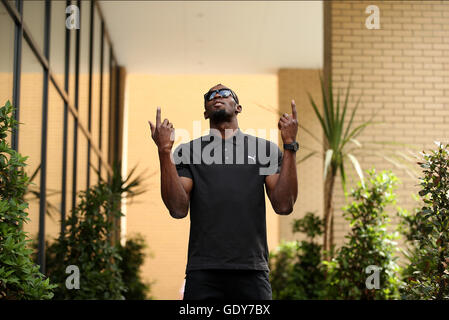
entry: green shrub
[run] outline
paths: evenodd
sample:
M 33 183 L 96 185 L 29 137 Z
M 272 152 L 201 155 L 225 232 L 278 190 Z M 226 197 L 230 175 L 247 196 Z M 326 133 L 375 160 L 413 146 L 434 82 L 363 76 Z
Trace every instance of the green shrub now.
M 399 287 L 401 283 L 396 273 L 400 270 L 395 261 L 398 258 L 394 256 L 396 244 L 393 240 L 397 238 L 396 234 L 389 233 L 387 229 L 389 222 L 388 214 L 384 211 L 387 204 L 395 204 L 394 186 L 397 182 L 397 178 L 390 172 L 384 171 L 377 175 L 374 169 L 368 172 L 370 177 L 369 182 L 364 189 L 359 182 L 357 188 L 351 191 L 352 197 L 356 200 L 344 208 L 344 216 L 350 223 L 351 229 L 347 238 L 347 243 L 337 250 L 336 257 L 329 262 L 325 262 L 328 267 L 327 279 L 329 284 L 328 291 L 329 298 L 338 299 L 392 299 L 399 298 Z M 373 288 L 369 290 L 366 284 L 367 279 L 373 272 L 366 268 L 370 266 L 376 266 L 379 270 L 379 289 Z
M 119 268 L 121 269 L 123 282 L 127 290 L 124 296 L 126 300 L 139 300 L 152 299 L 149 295 L 151 284 L 144 281 L 141 276 L 140 269 L 144 262 L 145 256 L 144 251 L 147 247 L 145 240 L 139 233 L 127 239 L 125 244 L 123 247 L 120 243 L 117 245 L 118 253 L 122 258 L 119 264 Z
M 113 192 L 108 184 L 100 183 L 79 194 L 79 203 L 66 222 L 66 231 L 64 235 L 51 244 L 48 248 L 47 258 L 49 262 L 48 267 L 48 273 L 59 285 L 54 294 L 56 299 L 124 299 L 125 288 L 119 267 L 121 258 L 116 247 L 110 240 L 111 235 L 114 231 L 113 219 L 121 216 L 120 208 L 117 204 L 121 197 Z M 70 265 L 78 266 L 80 275 L 79 289 L 66 289 L 66 279 L 69 275 L 65 269 Z
M 9 101 L 0 109 L 0 299 L 51 299 L 53 295 L 52 290 L 55 286 L 50 284 L 48 279 L 39 272 L 39 267 L 33 263 L 31 256 L 32 250 L 28 248 L 29 241 L 27 233 L 23 231 L 23 225 L 29 220 L 27 212 L 28 204 L 23 200 L 29 183 L 29 179 L 24 169 L 26 165 L 25 161 L 27 157 L 23 157 L 11 148 L 7 142 L 7 134 L 17 125 L 17 121 L 11 116 L 13 109 Z
M 321 264 L 322 256 L 322 246 L 314 241 L 315 238 L 323 234 L 324 222 L 309 211 L 305 217 L 294 221 L 293 226 L 293 233 L 297 232 L 304 233 L 308 239 L 302 241 L 284 242 L 273 252 L 270 253 L 270 279 L 273 295 L 273 299 L 292 299 L 296 300 L 311 299 L 319 299 L 325 297 L 325 277 L 323 265 Z
M 403 274 L 406 285 L 401 293 L 405 299 L 449 299 L 449 177 L 449 145 L 438 144 L 438 150 L 434 150 L 429 154 L 423 153 L 423 162 L 417 162 L 423 169 L 423 176 L 420 180 L 421 189 L 419 192 L 424 204 L 421 209 L 416 209 L 414 214 L 410 215 L 405 211 L 401 213 L 402 221 L 402 230 L 410 242 L 408 256 L 409 264 L 404 270 Z
M 54 294 L 56 299 L 144 299 L 149 295 L 150 285 L 142 281 L 140 277 L 139 268 L 143 264 L 145 243 L 142 237 L 130 238 L 124 248 L 120 244 L 119 226 L 117 222 L 122 215 L 121 210 L 121 202 L 123 197 L 130 199 L 145 192 L 142 182 L 145 176 L 139 174 L 137 178 L 133 178 L 136 168 L 132 169 L 126 179 L 121 176 L 120 164 L 114 164 L 113 173 L 108 181 L 102 181 L 79 195 L 79 203 L 66 222 L 66 230 L 64 236 L 57 239 L 46 247 L 47 272 L 60 285 Z M 67 289 L 65 283 L 68 276 L 65 272 L 68 265 L 75 265 L 79 267 L 80 275 L 80 289 Z

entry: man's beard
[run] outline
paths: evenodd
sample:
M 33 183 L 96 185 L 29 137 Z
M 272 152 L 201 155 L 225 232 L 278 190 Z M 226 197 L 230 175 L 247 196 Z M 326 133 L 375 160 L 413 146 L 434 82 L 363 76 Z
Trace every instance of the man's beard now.
M 232 118 L 232 114 L 226 112 L 226 110 L 222 109 L 221 110 L 217 110 L 212 112 L 210 116 L 210 118 L 213 123 L 217 123 L 230 122 L 230 121 Z

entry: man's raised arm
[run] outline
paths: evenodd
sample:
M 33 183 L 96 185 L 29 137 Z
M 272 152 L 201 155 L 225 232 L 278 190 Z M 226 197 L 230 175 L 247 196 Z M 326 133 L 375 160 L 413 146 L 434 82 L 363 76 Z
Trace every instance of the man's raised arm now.
M 161 111 L 158 106 L 156 116 L 156 125 L 149 121 L 152 137 L 158 149 L 160 163 L 161 177 L 161 195 L 164 203 L 169 211 L 171 216 L 178 219 L 183 218 L 187 215 L 189 206 L 190 197 L 190 193 L 193 187 L 193 180 L 185 177 L 179 177 L 174 163 L 172 160 L 171 150 L 174 143 L 174 129 L 173 124 L 166 119 L 161 123 Z
M 281 169 L 279 174 L 267 176 L 265 182 L 268 196 L 276 213 L 285 215 L 290 214 L 293 210 L 293 206 L 296 201 L 298 192 L 297 172 L 296 163 L 296 151 L 284 150 L 284 152 Z M 290 144 L 295 142 L 298 129 L 297 113 L 295 103 L 292 99 L 292 114 L 291 116 L 286 113 L 282 115 L 278 124 L 278 127 L 281 131 L 282 140 L 284 144 Z

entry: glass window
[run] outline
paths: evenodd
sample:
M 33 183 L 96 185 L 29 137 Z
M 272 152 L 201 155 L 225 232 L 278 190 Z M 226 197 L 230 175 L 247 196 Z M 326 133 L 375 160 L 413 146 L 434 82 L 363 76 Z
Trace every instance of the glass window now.
M 3 106 L 7 100 L 10 100 L 12 104 L 12 95 L 14 56 L 14 34 L 15 24 L 3 5 L 0 5 L 0 37 L 2 40 L 2 50 L 0 50 L 0 104 Z
M 66 176 L 66 218 L 71 214 L 72 204 L 73 177 L 73 157 L 74 135 L 74 118 L 72 114 L 68 111 L 67 124 L 67 153 Z
M 82 131 L 80 127 L 78 127 L 77 150 L 77 173 L 76 177 L 77 181 L 77 195 L 81 191 L 85 191 L 87 188 L 87 149 L 88 145 L 86 136 Z M 77 201 L 78 204 L 78 198 Z
M 82 1 L 80 9 L 80 30 L 81 34 L 80 43 L 80 54 L 79 77 L 79 98 L 78 121 L 83 125 L 86 130 L 88 129 L 89 85 L 89 75 L 90 25 L 90 1 Z M 82 180 L 85 182 L 77 181 L 77 186 L 78 190 L 85 190 L 87 181 L 87 164 L 88 166 L 87 150 L 88 146 L 87 139 L 83 132 L 79 129 L 78 138 L 78 154 L 77 169 L 79 173 L 77 176 L 77 180 Z
M 58 237 L 60 231 L 61 209 L 62 163 L 63 155 L 63 120 L 64 102 L 57 91 L 54 86 L 50 82 L 48 96 L 48 118 L 47 135 L 48 139 L 47 148 L 46 183 L 46 198 L 47 204 L 46 227 L 46 239 L 52 239 Z
M 92 68 L 92 101 L 91 99 L 92 109 L 91 117 L 92 129 L 91 134 L 92 138 L 92 142 L 98 149 L 99 145 L 100 109 L 100 80 L 101 74 L 100 70 L 101 38 L 101 24 L 100 17 L 95 7 L 94 14 L 93 45 Z M 90 184 L 92 185 L 98 183 L 98 167 L 99 156 L 92 149 L 91 154 L 91 163 Z
M 44 42 L 44 32 L 45 10 L 45 1 L 39 0 L 23 0 L 23 19 L 24 23 L 27 27 L 40 52 L 43 54 Z
M 26 172 L 31 179 L 31 183 L 28 193 L 25 198 L 29 201 L 29 217 L 31 221 L 25 225 L 25 231 L 29 232 L 32 237 L 37 237 L 39 222 L 40 166 L 41 158 L 41 139 L 42 117 L 43 87 L 43 68 L 28 45 L 26 41 L 22 38 L 22 56 L 20 90 L 20 107 L 19 144 L 19 152 L 24 156 L 28 156 L 27 162 Z
M 12 19 L 9 15 L 4 6 L 0 3 L 0 39 L 2 39 L 2 50 L 0 50 L 0 106 L 4 106 L 8 99 L 12 104 L 13 82 L 14 53 L 14 33 L 15 25 Z M 11 137 L 9 134 L 7 140 L 10 145 L 11 143 Z
M 110 47 L 108 42 L 105 38 L 104 43 L 104 47 L 103 56 L 104 54 L 103 63 L 103 86 L 102 109 L 102 129 L 101 127 L 102 135 L 102 141 L 101 146 L 103 159 L 107 162 L 108 160 L 109 143 L 108 145 L 109 137 L 109 113 L 110 91 Z M 107 170 L 102 163 L 102 178 L 107 181 Z
M 50 67 L 61 88 L 64 88 L 64 74 L 65 52 L 65 33 L 66 29 L 65 25 L 66 13 L 65 15 L 66 1 L 52 1 L 51 6 L 51 17 L 50 40 L 50 57 L 49 59 Z
M 73 107 L 75 107 L 75 88 L 76 82 L 75 84 L 76 60 L 76 54 L 77 50 L 76 45 L 76 41 L 77 33 L 81 31 L 76 29 L 72 29 L 71 31 L 70 29 L 70 39 L 69 70 L 69 99 Z
M 12 7 L 16 8 L 16 0 L 9 0 L 7 1 Z
M 79 77 L 79 121 L 83 123 L 87 128 L 88 120 L 88 114 L 89 92 L 89 48 L 90 26 L 90 1 L 82 1 L 80 11 L 80 31 L 81 35 L 80 42 L 80 54 Z

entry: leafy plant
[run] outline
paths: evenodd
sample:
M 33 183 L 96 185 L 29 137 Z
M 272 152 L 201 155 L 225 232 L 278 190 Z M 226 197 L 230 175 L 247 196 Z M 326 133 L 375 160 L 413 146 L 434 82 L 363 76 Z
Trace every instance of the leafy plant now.
M 139 273 L 139 266 L 143 263 L 145 243 L 140 237 L 131 238 L 123 248 L 120 244 L 119 229 L 118 222 L 121 216 L 121 201 L 126 196 L 130 199 L 146 191 L 142 185 L 143 175 L 133 178 L 136 168 L 132 169 L 129 175 L 124 179 L 121 174 L 120 165 L 116 163 L 113 167 L 113 174 L 107 181 L 102 180 L 96 185 L 81 193 L 79 197 L 79 203 L 66 222 L 66 232 L 47 247 L 46 254 L 48 274 L 57 280 L 59 286 L 54 296 L 59 299 L 124 299 L 128 297 L 142 297 L 149 292 L 150 286 L 141 280 Z M 78 265 L 80 272 L 80 290 L 68 290 L 65 286 L 65 281 L 68 276 L 65 272 L 65 268 L 70 265 Z
M 100 180 L 104 183 L 108 185 L 112 193 L 116 195 L 118 200 L 115 203 L 116 208 L 114 210 L 120 211 L 121 209 L 122 200 L 131 201 L 137 196 L 142 194 L 146 192 L 146 186 L 143 185 L 143 181 L 147 178 L 140 173 L 135 178 L 137 166 L 133 167 L 125 179 L 121 173 L 121 163 L 114 163 L 112 167 L 112 174 L 107 181 L 102 179 Z M 113 225 L 114 231 L 112 232 L 110 237 L 111 243 L 115 244 L 120 242 L 120 236 L 119 217 L 111 217 L 111 222 Z
M 330 255 L 333 245 L 333 208 L 332 201 L 335 181 L 338 171 L 340 172 L 343 190 L 346 195 L 346 176 L 344 168 L 344 163 L 346 159 L 350 160 L 360 178 L 361 184 L 364 185 L 364 176 L 360 165 L 356 157 L 347 151 L 347 147 L 350 142 L 361 145 L 355 138 L 361 134 L 364 128 L 373 123 L 371 120 L 363 123 L 353 128 L 353 121 L 360 102 L 360 97 L 355 105 L 348 123 L 345 129 L 345 117 L 349 107 L 348 101 L 351 85 L 349 82 L 345 99 L 342 105 L 340 103 L 340 91 L 335 98 L 332 87 L 332 80 L 329 79 L 328 93 L 326 95 L 326 89 L 323 80 L 320 76 L 322 94 L 323 114 L 320 113 L 317 104 L 308 92 L 310 102 L 319 121 L 324 133 L 324 148 L 325 152 L 324 173 L 325 185 L 324 198 L 324 235 L 323 244 L 326 255 L 330 260 Z
M 104 183 L 100 183 L 79 194 L 79 203 L 66 222 L 66 233 L 49 246 L 50 256 L 58 262 L 49 264 L 47 273 L 58 283 L 58 287 L 55 291 L 55 298 L 60 299 L 124 299 L 125 288 L 119 267 L 121 258 L 116 247 L 108 241 L 114 229 L 109 217 L 120 217 L 121 213 L 116 204 L 120 200 L 119 195 L 113 193 L 108 185 Z M 66 289 L 65 282 L 67 277 L 66 268 L 72 264 L 78 267 L 80 272 L 79 289 Z
M 322 246 L 315 242 L 315 238 L 323 234 L 323 221 L 312 212 L 308 212 L 305 217 L 294 221 L 293 226 L 293 232 L 305 233 L 307 240 L 288 242 L 284 242 L 278 247 L 276 251 L 270 253 L 270 279 L 273 295 L 273 299 L 292 299 L 296 300 L 309 299 L 319 299 L 325 297 L 325 275 L 323 265 L 321 264 L 322 256 Z
M 324 254 L 326 259 L 330 261 L 334 251 L 333 202 L 335 179 L 340 171 L 343 192 L 346 198 L 347 193 L 346 187 L 347 175 L 345 169 L 347 162 L 351 162 L 363 185 L 364 179 L 362 169 L 357 159 L 359 151 L 366 155 L 380 157 L 384 160 L 391 163 L 397 168 L 402 170 L 415 180 L 418 175 L 412 164 L 414 160 L 412 150 L 418 150 L 418 146 L 394 141 L 366 141 L 363 146 L 357 138 L 368 125 L 383 123 L 371 121 L 377 113 L 373 114 L 370 119 L 356 126 L 353 122 L 360 103 L 361 97 L 357 101 L 348 122 L 346 115 L 349 109 L 349 100 L 352 81 L 349 81 L 344 102 L 340 97 L 340 89 L 335 96 L 332 84 L 332 79 L 328 79 L 327 89 L 320 74 L 323 112 L 318 111 L 321 104 L 312 98 L 310 92 L 308 94 L 311 105 L 324 134 L 324 140 L 299 122 L 299 128 L 310 136 L 313 140 L 322 145 L 322 149 L 318 150 L 306 145 L 302 145 L 302 150 L 311 150 L 306 155 L 300 158 L 298 152 L 297 166 L 312 157 L 325 158 L 324 177 L 324 198 L 325 210 L 324 215 L 325 227 L 323 235 Z M 282 116 L 284 112 L 272 106 L 256 104 L 261 109 Z M 382 147 L 382 149 L 373 151 L 369 144 Z M 403 151 L 398 147 L 407 148 Z
M 386 206 L 396 202 L 393 190 L 398 180 L 391 172 L 384 171 L 379 174 L 373 169 L 367 172 L 369 176 L 368 185 L 364 186 L 359 182 L 356 189 L 351 190 L 351 195 L 356 200 L 344 208 L 344 216 L 350 223 L 351 229 L 347 238 L 348 242 L 336 251 L 336 257 L 329 262 L 324 261 L 328 268 L 327 280 L 329 284 L 328 292 L 329 298 L 338 299 L 392 299 L 399 298 L 399 289 L 401 283 L 397 274 L 400 268 L 396 263 L 395 251 L 397 234 L 389 233 L 387 229 L 390 220 L 385 210 Z M 368 266 L 374 266 L 375 270 L 379 271 L 379 288 L 368 289 L 367 280 L 371 272 Z
M 49 283 L 49 279 L 39 272 L 39 267 L 32 262 L 31 255 L 32 251 L 28 247 L 29 240 L 27 233 L 23 231 L 23 225 L 29 220 L 27 212 L 28 205 L 24 198 L 29 183 L 29 179 L 24 170 L 27 157 L 22 156 L 10 147 L 7 141 L 7 133 L 17 126 L 17 121 L 11 116 L 13 108 L 9 101 L 0 109 L 0 299 L 51 299 L 53 295 L 52 291 L 55 286 Z
M 127 287 L 127 291 L 124 295 L 126 300 L 139 300 L 152 299 L 149 295 L 151 284 L 144 281 L 141 276 L 140 269 L 144 261 L 146 255 L 145 255 L 144 251 L 147 247 L 145 240 L 140 234 L 134 236 L 127 239 L 125 244 L 123 247 L 120 243 L 117 245 L 118 249 L 118 253 L 122 258 L 119 264 L 119 267 L 122 273 L 122 277 L 125 287 Z
M 422 162 L 417 162 L 423 170 L 423 175 L 420 179 L 421 190 L 419 192 L 424 205 L 419 209 L 415 210 L 415 214 L 411 215 L 406 212 L 401 212 L 402 222 L 402 230 L 411 244 L 408 256 L 409 264 L 404 271 L 404 280 L 406 284 L 402 293 L 405 299 L 449 299 L 449 181 L 449 146 L 437 142 L 438 150 L 432 150 L 430 154 L 422 153 Z

